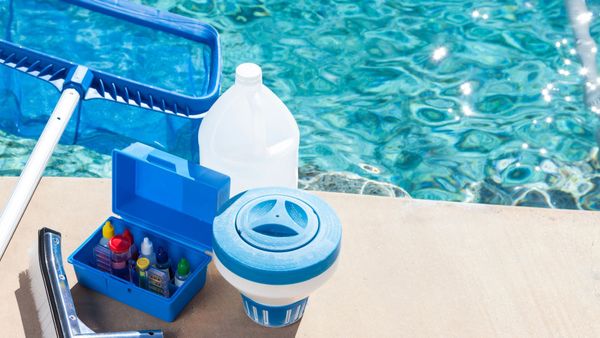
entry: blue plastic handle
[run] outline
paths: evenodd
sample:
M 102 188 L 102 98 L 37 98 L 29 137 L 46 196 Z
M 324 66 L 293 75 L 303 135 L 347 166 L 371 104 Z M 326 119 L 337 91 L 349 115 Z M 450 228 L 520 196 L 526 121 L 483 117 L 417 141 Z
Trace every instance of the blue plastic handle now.
M 147 157 L 148 162 L 152 163 L 161 167 L 168 170 L 175 172 L 177 171 L 177 167 L 175 163 L 168 161 L 168 160 L 152 154 L 151 152 Z
M 171 154 L 154 149 L 147 154 L 146 159 L 149 163 L 153 164 L 162 168 L 170 171 L 182 177 L 191 178 L 189 167 L 189 163 L 185 160 L 181 158 Z

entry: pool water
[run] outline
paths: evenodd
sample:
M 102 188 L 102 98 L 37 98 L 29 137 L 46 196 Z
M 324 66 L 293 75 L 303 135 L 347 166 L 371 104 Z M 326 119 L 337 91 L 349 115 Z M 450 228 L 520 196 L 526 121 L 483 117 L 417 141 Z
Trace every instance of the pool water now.
M 206 94 L 206 87 L 202 85 L 207 77 L 208 68 L 204 61 L 210 58 L 210 50 L 204 45 L 157 30 L 118 19 L 58 0 L 0 0 L 0 27 L 5 27 L 4 38 L 14 43 L 102 71 L 165 89 L 192 96 L 201 96 Z
M 299 1 L 252 1 L 136 0 L 142 3 L 211 23 L 220 32 L 224 63 L 223 89 L 230 87 L 236 64 L 251 61 L 263 66 L 265 83 L 286 102 L 298 121 L 301 133 L 301 184 L 303 188 L 397 196 L 407 193 L 416 198 L 564 208 L 600 209 L 600 169 L 596 136 L 599 117 L 585 107 L 581 68 L 563 1 Z M 49 175 L 109 176 L 109 150 L 137 138 L 152 144 L 149 124 L 147 129 L 134 128 L 117 136 L 110 127 L 99 129 L 77 146 L 63 146 L 48 170 Z M 0 160 L 12 163 L 3 173 L 15 174 L 26 155 L 26 151 L 8 152 L 15 143 L 25 150 L 30 141 L 5 135 L 0 146 L 4 150 Z M 600 35 L 600 4 L 591 4 L 593 38 Z M 193 129 L 184 129 L 189 139 L 173 145 L 183 156 L 193 137 Z M 21 135 L 18 129 L 2 127 L 13 134 Z

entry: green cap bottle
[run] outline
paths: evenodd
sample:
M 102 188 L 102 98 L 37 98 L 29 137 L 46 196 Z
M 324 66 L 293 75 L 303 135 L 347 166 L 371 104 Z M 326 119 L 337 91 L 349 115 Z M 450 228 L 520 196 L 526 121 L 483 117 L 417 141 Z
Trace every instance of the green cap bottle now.
M 189 262 L 185 258 L 181 258 L 179 262 L 178 261 L 177 272 L 175 278 L 175 284 L 178 288 L 179 287 L 183 284 L 188 277 L 190 272 L 190 266 Z

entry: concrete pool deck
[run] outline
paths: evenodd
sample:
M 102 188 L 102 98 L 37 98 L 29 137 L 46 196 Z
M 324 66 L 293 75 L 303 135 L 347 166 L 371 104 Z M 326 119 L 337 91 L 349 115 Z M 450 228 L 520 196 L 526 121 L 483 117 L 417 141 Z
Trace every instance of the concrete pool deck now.
M 96 331 L 163 328 L 167 337 L 211 336 L 278 337 L 299 336 L 328 337 L 404 336 L 411 337 L 450 336 L 457 337 L 600 336 L 600 212 L 572 211 L 440 202 L 327 193 L 317 193 L 334 207 L 342 220 L 344 232 L 340 265 L 333 279 L 311 296 L 303 319 L 293 326 L 281 329 L 265 329 L 254 324 L 243 314 L 240 296 L 210 264 L 206 285 L 173 323 L 166 323 L 78 285 L 71 265 L 64 262 L 79 316 L 86 324 Z M 29 260 L 27 253 L 34 243 L 37 229 L 45 225 L 62 232 L 64 260 L 111 212 L 111 183 L 109 179 L 44 178 L 41 183 L 0 265 L 0 300 L 0 323 L 5 337 L 39 336 L 39 326 L 34 322 L 35 310 L 32 304 L 26 272 Z M 0 201 L 3 205 L 16 182 L 15 178 L 0 178 Z

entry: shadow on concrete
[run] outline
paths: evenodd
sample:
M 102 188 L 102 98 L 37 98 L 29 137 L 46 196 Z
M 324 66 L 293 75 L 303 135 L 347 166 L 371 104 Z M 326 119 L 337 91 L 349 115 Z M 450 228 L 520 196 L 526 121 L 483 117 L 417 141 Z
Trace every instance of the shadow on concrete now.
M 35 305 L 31 288 L 31 282 L 28 271 L 22 271 L 19 275 L 19 288 L 15 291 L 15 295 L 21 316 L 22 324 L 26 337 L 42 337 L 42 332 Z
M 225 281 L 211 264 L 208 271 L 206 285 L 189 303 L 174 322 L 166 322 L 77 284 L 70 289 L 79 319 L 91 329 L 97 333 L 135 330 L 162 329 L 167 337 L 188 337 L 205 336 L 228 337 L 295 337 L 302 320 L 290 326 L 283 328 L 266 328 L 256 324 L 247 317 L 243 309 L 241 297 L 238 291 Z M 31 283 L 28 271 L 24 271 L 19 274 L 19 289 L 15 290 L 15 295 L 21 316 L 23 327 L 26 337 L 40 337 L 42 332 L 31 290 Z
M 241 297 L 238 291 L 229 285 L 210 265 L 206 284 L 202 291 L 195 296 L 173 323 L 166 322 L 77 284 L 71 290 L 77 311 L 80 319 L 95 332 L 103 332 L 133 330 L 162 329 L 166 337 L 195 337 L 199 336 L 232 337 L 295 337 L 302 320 L 290 326 L 283 328 L 266 328 L 256 324 L 249 319 L 243 310 Z

